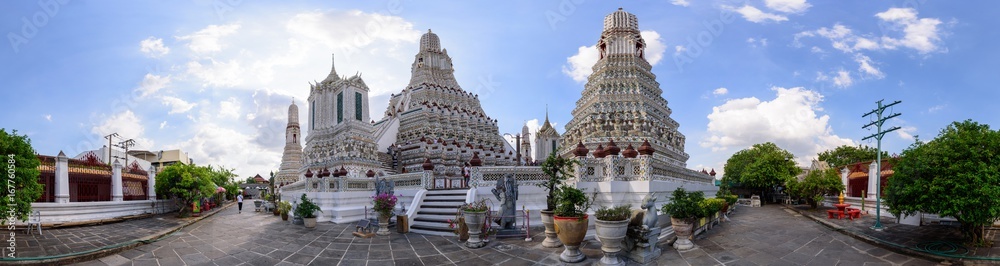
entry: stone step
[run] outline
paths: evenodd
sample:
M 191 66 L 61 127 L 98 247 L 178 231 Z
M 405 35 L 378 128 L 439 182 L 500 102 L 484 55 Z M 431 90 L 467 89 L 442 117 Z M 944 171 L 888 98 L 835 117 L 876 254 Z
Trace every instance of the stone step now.
M 450 215 L 419 215 L 418 218 L 415 218 L 414 221 L 428 222 L 448 224 L 448 220 L 452 219 L 456 219 L 454 214 Z
M 461 201 L 465 202 L 466 197 L 463 193 L 463 195 L 429 195 L 425 196 L 424 201 L 431 200 L 454 200 Z
M 453 232 L 449 230 L 449 231 L 427 230 L 411 226 L 410 228 L 410 232 L 413 233 L 425 235 L 432 235 L 449 237 L 450 236 L 454 236 Z
M 450 228 L 446 222 L 442 223 L 437 222 L 415 221 L 410 225 L 412 228 L 416 228 L 425 230 L 429 230 L 447 232 L 451 232 L 452 228 Z
M 434 208 L 435 207 L 447 207 L 456 208 L 461 205 L 464 204 L 464 201 L 433 201 L 427 202 L 429 201 L 424 201 L 421 205 L 420 204 L 421 208 L 428 207 Z
M 421 217 L 425 215 L 447 215 L 454 216 L 456 212 L 457 214 L 457 209 L 451 210 L 439 208 L 432 208 L 434 209 L 429 209 L 425 210 L 423 209 L 417 212 L 417 217 Z
M 450 202 L 465 203 L 465 200 L 463 199 L 459 199 L 439 198 L 425 198 L 423 202 L 425 203 L 432 202 Z

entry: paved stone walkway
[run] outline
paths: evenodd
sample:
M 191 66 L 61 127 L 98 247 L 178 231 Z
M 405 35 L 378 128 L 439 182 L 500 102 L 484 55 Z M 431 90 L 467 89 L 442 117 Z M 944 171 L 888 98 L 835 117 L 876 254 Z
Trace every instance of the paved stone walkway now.
M 865 215 L 858 219 L 827 219 L 826 210 L 835 209 L 831 207 L 822 207 L 815 209 L 810 209 L 804 205 L 790 207 L 816 220 L 829 224 L 833 228 L 842 229 L 844 233 L 854 235 L 877 242 L 883 242 L 895 251 L 941 260 L 950 260 L 967 264 L 996 264 L 1000 262 L 984 260 L 980 258 L 1000 258 L 1000 234 L 997 234 L 997 230 L 987 230 L 986 237 L 993 240 L 993 246 L 976 248 L 964 245 L 967 241 L 961 233 L 957 224 L 951 225 L 928 225 L 918 226 L 899 224 L 892 218 L 882 217 L 881 222 L 885 229 L 880 232 L 869 229 L 875 222 L 875 215 Z M 940 256 L 941 255 L 949 255 L 978 258 L 964 259 Z
M 559 265 L 558 256 L 562 249 L 541 248 L 542 235 L 539 229 L 531 242 L 510 238 L 492 241 L 488 246 L 480 249 L 467 249 L 453 237 L 428 236 L 411 233 L 377 237 L 370 239 L 356 238 L 351 235 L 353 227 L 321 222 L 315 230 L 287 223 L 274 216 L 249 212 L 237 214 L 235 208 L 229 209 L 188 227 L 161 241 L 78 265 L 478 265 Z M 701 235 L 694 241 L 700 248 L 691 251 L 679 252 L 665 245 L 663 254 L 657 261 L 658 265 L 932 265 L 935 263 L 894 253 L 841 234 L 778 205 L 768 205 L 761 208 L 741 208 L 732 216 L 732 220 Z M 582 249 L 588 260 L 574 265 L 596 265 L 602 255 L 597 240 L 586 241 Z

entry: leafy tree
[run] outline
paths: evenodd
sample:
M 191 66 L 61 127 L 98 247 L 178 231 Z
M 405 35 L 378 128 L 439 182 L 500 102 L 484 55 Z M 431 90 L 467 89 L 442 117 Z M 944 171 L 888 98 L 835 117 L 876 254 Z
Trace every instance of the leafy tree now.
M 245 181 L 245 184 L 255 184 L 256 182 L 253 176 L 250 176 L 252 177 L 248 177 Z
M 546 190 L 548 193 L 546 197 L 546 211 L 553 211 L 556 209 L 558 188 L 567 178 L 567 177 L 572 175 L 572 166 L 579 164 L 579 161 L 571 159 L 567 159 L 552 153 L 541 165 L 542 170 L 549 178 L 543 182 L 538 184 L 538 186 Z
M 166 167 L 156 178 L 156 182 L 155 187 L 157 194 L 163 194 L 172 196 L 179 200 L 180 207 L 179 216 L 182 217 L 187 216 L 189 211 L 187 208 L 195 201 L 214 193 L 216 188 L 212 180 L 212 172 L 209 167 L 203 167 L 187 164 L 176 164 Z
M 9 133 L 4 129 L 0 128 L 0 156 L 2 156 L 4 177 L 3 187 L 0 191 L 0 212 L 5 216 L 12 214 L 22 221 L 26 220 L 31 211 L 31 203 L 38 199 L 42 193 L 42 185 L 38 183 L 38 177 L 40 173 L 38 169 L 40 162 L 33 148 L 27 135 L 18 135 L 16 129 Z M 1 219 L 0 224 L 6 224 L 7 219 Z
M 767 141 L 766 143 L 756 144 L 749 148 L 737 152 L 729 159 L 724 167 L 725 173 L 722 183 L 727 185 L 731 183 L 744 187 L 761 191 L 785 183 L 785 181 L 795 176 L 801 171 L 795 164 L 793 160 L 794 156 L 789 152 L 780 148 L 775 144 Z
M 984 238 L 985 228 L 1000 217 L 1000 132 L 991 129 L 986 125 L 967 120 L 963 122 L 954 122 L 942 130 L 936 139 L 926 143 L 916 142 L 904 151 L 901 159 L 894 168 L 895 174 L 888 180 L 883 195 L 890 212 L 898 217 L 902 214 L 912 215 L 918 212 L 935 213 L 942 216 L 952 216 L 961 223 L 961 230 L 972 244 L 978 246 L 991 246 L 990 241 Z
M 850 164 L 865 161 L 871 161 L 876 159 L 878 153 L 877 149 L 869 146 L 857 146 L 843 145 L 831 150 L 824 151 L 818 154 L 818 160 L 827 162 L 832 168 L 841 168 Z M 887 152 L 883 151 L 882 156 L 883 159 L 889 157 Z
M 807 201 L 812 208 L 817 208 L 818 202 L 822 201 L 824 195 L 832 194 L 836 194 L 844 190 L 844 186 L 840 178 L 836 168 L 830 168 L 823 171 L 810 171 L 801 182 L 794 178 L 789 179 L 786 183 L 787 190 L 791 196 L 803 198 Z

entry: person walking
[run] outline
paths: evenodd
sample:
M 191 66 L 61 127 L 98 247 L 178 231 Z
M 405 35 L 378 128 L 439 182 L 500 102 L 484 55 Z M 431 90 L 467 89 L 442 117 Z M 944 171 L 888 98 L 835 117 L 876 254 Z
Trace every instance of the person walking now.
M 241 192 L 237 197 L 238 209 L 238 213 L 241 213 L 243 204 L 243 196 Z

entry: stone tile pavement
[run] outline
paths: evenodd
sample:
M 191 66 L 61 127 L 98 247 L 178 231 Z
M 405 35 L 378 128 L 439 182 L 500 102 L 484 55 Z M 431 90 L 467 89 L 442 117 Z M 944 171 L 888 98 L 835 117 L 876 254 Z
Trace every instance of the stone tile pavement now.
M 864 215 L 859 219 L 827 219 L 826 210 L 835 209 L 831 207 L 822 207 L 815 209 L 810 209 L 804 205 L 790 206 L 794 210 L 845 234 L 852 236 L 887 247 L 894 251 L 937 261 L 949 261 L 958 264 L 1000 264 L 1000 236 L 995 228 L 987 230 L 987 238 L 993 239 L 993 247 L 970 247 L 965 244 L 966 240 L 959 230 L 958 225 L 928 225 L 918 226 L 899 224 L 892 218 L 882 217 L 881 222 L 885 229 L 881 232 L 870 229 L 875 222 L 875 215 Z
M 560 265 L 558 258 L 561 248 L 541 248 L 542 230 L 533 230 L 533 241 L 527 243 L 521 238 L 510 238 L 495 240 L 482 249 L 468 249 L 454 237 L 428 236 L 411 233 L 382 236 L 369 239 L 352 237 L 353 226 L 320 222 L 317 228 L 309 229 L 283 221 L 274 216 L 250 212 L 237 214 L 235 208 L 229 208 L 218 214 L 190 226 L 163 240 L 78 265 L 478 265 Z M 661 243 L 664 253 L 655 263 L 659 265 L 932 265 L 936 263 L 895 253 L 844 235 L 775 204 L 759 208 L 741 208 L 725 223 L 694 239 L 699 248 L 681 253 Z M 597 240 L 587 240 L 581 249 L 588 259 L 575 265 L 596 265 L 602 255 Z
M 176 230 L 185 224 L 200 220 L 196 217 L 177 218 L 175 213 L 168 213 L 145 218 L 100 224 L 58 228 L 42 228 L 42 235 L 33 230 L 31 234 L 27 234 L 23 229 L 14 231 L 15 235 L 14 245 L 16 258 L 45 258 L 60 257 L 71 260 L 77 254 L 95 254 L 97 250 L 105 250 L 115 252 L 114 248 L 124 249 L 131 245 L 138 245 L 138 241 L 162 235 L 172 230 Z M 14 262 L 25 263 L 34 261 L 45 264 L 52 263 L 54 259 L 44 261 L 35 260 L 9 261 L 0 260 L 0 265 Z M 221 209 L 216 209 L 204 215 L 210 215 Z M 8 238 L 5 235 L 4 239 L 5 245 Z

